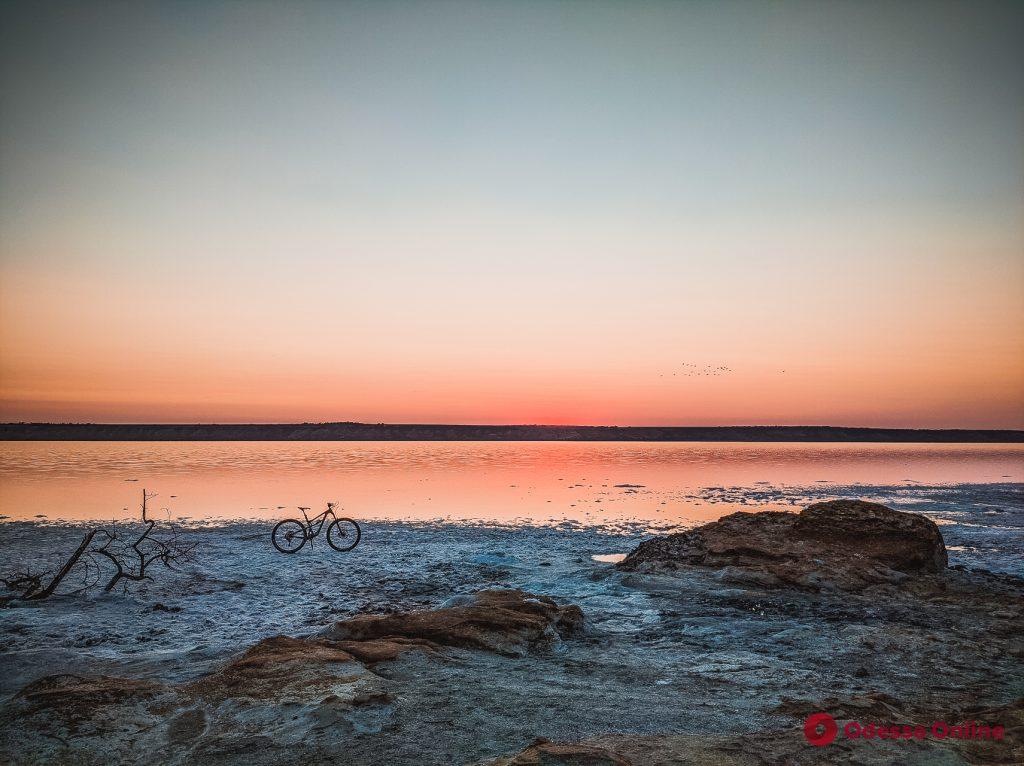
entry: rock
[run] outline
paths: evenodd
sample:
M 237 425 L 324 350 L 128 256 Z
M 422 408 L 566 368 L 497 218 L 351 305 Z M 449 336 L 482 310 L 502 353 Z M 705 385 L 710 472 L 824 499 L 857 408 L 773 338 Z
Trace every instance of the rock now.
M 278 636 L 262 640 L 212 672 L 182 685 L 104 676 L 50 675 L 32 682 L 0 706 L 0 763 L 11 752 L 25 753 L 24 763 L 69 762 L 86 764 L 151 762 L 154 752 L 192 753 L 184 762 L 265 764 L 321 762 L 292 755 L 293 750 L 343 752 L 356 735 L 378 733 L 390 725 L 399 702 L 401 685 L 373 671 L 375 665 L 414 650 L 431 656 L 444 646 L 468 647 L 516 657 L 558 641 L 582 629 L 583 615 L 577 606 L 560 606 L 550 598 L 513 590 L 493 590 L 456 598 L 439 609 L 376 617 L 362 617 L 338 623 L 316 638 Z M 53 757 L 51 742 L 74 742 L 72 756 Z M 547 761 L 543 763 L 602 764 L 606 761 Z
M 783 512 L 735 513 L 687 532 L 656 537 L 643 542 L 618 565 L 620 569 L 642 572 L 666 572 L 689 566 L 715 568 L 721 581 L 771 587 L 783 585 L 817 591 L 861 589 L 868 584 L 899 583 L 909 576 L 942 572 L 947 566 L 946 550 L 938 526 L 924 516 L 896 511 L 878 504 L 855 500 L 840 500 L 813 504 L 797 514 Z
M 726 583 L 764 587 L 776 587 L 782 584 L 779 578 L 767 572 L 737 567 L 729 566 L 716 571 L 715 578 L 721 582 Z
M 479 766 L 619 766 L 626 764 L 653 766 L 813 766 L 824 763 L 854 766 L 890 766 L 895 763 L 911 766 L 964 766 L 968 764 L 1023 764 L 1024 749 L 1019 738 L 1021 702 L 982 711 L 987 720 L 1007 720 L 1006 735 L 1002 740 L 939 739 L 933 738 L 912 742 L 876 738 L 868 742 L 848 743 L 841 740 L 821 748 L 808 743 L 803 732 L 803 717 L 782 728 L 746 733 L 658 734 L 607 734 L 595 736 L 575 745 L 558 745 L 541 740 L 517 754 L 482 762 Z M 851 720 L 863 720 L 872 714 L 861 708 Z M 893 714 L 890 708 L 877 719 L 888 722 Z
M 43 713 L 54 716 L 67 724 L 73 724 L 91 717 L 100 708 L 147 701 L 165 690 L 162 685 L 150 681 L 104 676 L 82 676 L 71 674 L 57 674 L 42 677 L 29 684 L 16 694 L 13 702 L 17 704 L 21 714 Z
M 306 702 L 330 696 L 351 698 L 357 695 L 356 686 L 377 680 L 354 655 L 328 642 L 278 636 L 261 641 L 217 671 L 190 684 L 186 689 L 193 695 L 215 703 L 228 699 L 271 700 L 278 702 Z M 339 686 L 346 687 L 340 694 Z
M 183 711 L 169 721 L 167 735 L 167 739 L 170 744 L 175 745 L 191 742 L 204 734 L 207 728 L 206 714 L 202 708 L 191 708 Z
M 163 723 L 165 712 L 174 708 L 178 696 L 174 689 L 155 682 L 111 676 L 82 676 L 74 674 L 55 674 L 42 677 L 27 685 L 0 707 L 0 763 L 75 763 L 87 764 L 140 762 L 140 751 L 146 747 L 138 742 L 140 733 L 158 729 Z M 51 749 L 51 743 L 73 743 L 70 749 L 58 754 Z
M 878 691 L 855 697 L 782 701 L 776 712 L 793 719 L 791 724 L 747 733 L 709 732 L 697 734 L 606 734 L 589 737 L 578 744 L 558 745 L 541 738 L 517 754 L 486 761 L 479 766 L 619 766 L 631 764 L 650 766 L 772 766 L 776 764 L 811 766 L 822 763 L 840 763 L 855 766 L 887 766 L 896 763 L 918 766 L 980 764 L 1024 764 L 1024 698 L 993 706 L 952 707 L 945 699 L 929 703 L 919 700 L 908 702 Z M 842 726 L 850 721 L 879 722 L 888 724 L 921 723 L 942 720 L 952 725 L 968 722 L 1004 727 L 1002 738 L 929 737 L 911 744 L 906 741 L 876 738 L 870 742 L 837 742 L 820 749 L 807 743 L 802 726 L 808 715 L 825 710 Z
M 400 655 L 412 649 L 418 649 L 431 652 L 437 649 L 437 645 L 429 641 L 399 637 L 390 637 L 378 639 L 359 641 L 335 641 L 337 647 L 347 652 L 365 665 L 372 665 L 378 662 L 396 659 Z
M 320 637 L 336 642 L 362 642 L 378 640 L 418 640 L 437 645 L 481 649 L 507 656 L 521 657 L 531 650 L 548 647 L 582 630 L 584 620 L 582 611 L 575 605 L 559 606 L 553 599 L 516 590 L 487 590 L 468 596 L 457 597 L 438 609 L 377 616 L 360 616 L 338 622 L 321 633 Z
M 1012 702 L 1003 705 L 988 707 L 978 706 L 962 711 L 957 721 L 979 721 L 998 723 L 1004 727 L 1004 738 L 1000 740 L 967 740 L 957 743 L 970 763 L 1024 763 L 1024 698 L 1020 698 Z
M 329 642 L 280 636 L 263 640 L 217 670 L 190 683 L 177 685 L 103 676 L 51 675 L 27 685 L 0 709 L 6 727 L 0 727 L 0 754 L 25 745 L 23 741 L 13 742 L 19 731 L 44 731 L 50 740 L 76 738 L 76 753 L 89 753 L 91 757 L 67 760 L 46 758 L 41 750 L 25 762 L 144 763 L 158 748 L 193 749 L 202 755 L 197 762 L 209 763 L 232 758 L 267 736 L 270 744 L 262 744 L 263 763 L 281 763 L 281 754 L 315 734 L 318 742 L 339 746 L 356 731 L 378 731 L 390 718 L 394 699 L 387 680 L 374 673 L 356 654 Z M 420 646 L 416 641 L 371 642 L 359 652 L 377 661 Z M 115 750 L 105 750 L 107 742 L 114 743 Z
M 537 738 L 533 744 L 512 757 L 500 758 L 489 762 L 486 766 L 633 766 L 631 761 L 606 748 L 580 744 L 558 744 L 543 738 Z
M 926 763 L 940 763 L 938 756 L 946 747 L 960 755 L 956 763 L 1013 764 L 1024 764 L 1024 698 L 996 705 L 971 704 L 958 706 L 943 698 L 931 701 L 901 699 L 881 692 L 871 692 L 866 694 L 843 698 L 830 697 L 823 699 L 784 699 L 776 710 L 800 722 L 813 712 L 826 711 L 842 724 L 849 721 L 913 722 L 924 723 L 942 721 L 951 726 L 972 722 L 976 725 L 1001 726 L 1004 730 L 1001 738 L 961 738 L 954 736 L 941 739 L 930 736 L 926 743 L 935 747 Z
M 925 516 L 893 510 L 883 505 L 856 500 L 837 500 L 810 505 L 797 516 L 794 532 L 799 539 L 817 542 L 828 548 L 844 549 L 880 562 L 897 571 L 906 573 L 925 572 L 938 572 L 946 568 L 948 563 L 946 549 L 938 526 Z

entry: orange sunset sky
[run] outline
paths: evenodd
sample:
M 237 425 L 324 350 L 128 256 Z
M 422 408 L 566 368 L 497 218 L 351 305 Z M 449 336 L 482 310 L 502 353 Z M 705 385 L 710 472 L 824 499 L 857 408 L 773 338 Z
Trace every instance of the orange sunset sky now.
M 1017 3 L 576 3 L 401 3 L 3 4 L 0 17 L 0 420 L 138 422 L 358 420 L 376 422 L 663 424 L 824 424 L 869 426 L 1024 428 L 1024 37 L 1024 5 Z

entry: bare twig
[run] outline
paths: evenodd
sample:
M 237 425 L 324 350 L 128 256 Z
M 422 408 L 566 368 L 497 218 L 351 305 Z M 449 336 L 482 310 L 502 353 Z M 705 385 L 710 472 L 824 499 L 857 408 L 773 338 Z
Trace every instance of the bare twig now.
M 7 588 L 21 592 L 9 600 L 41 600 L 50 597 L 74 569 L 79 566 L 79 588 L 70 592 L 77 593 L 97 585 L 102 576 L 99 558 L 108 561 L 114 568 L 114 572 L 103 588 L 103 592 L 110 592 L 119 584 L 152 579 L 146 569 L 158 561 L 173 571 L 175 563 L 189 559 L 196 545 L 183 541 L 177 528 L 168 520 L 166 525 L 170 534 L 164 539 L 153 535 L 157 522 L 148 517 L 148 501 L 157 495 L 143 490 L 141 513 L 143 531 L 129 543 L 114 521 L 110 527 L 90 530 L 76 549 L 44 588 L 43 581 L 50 572 L 34 573 L 27 569 L 3 581 Z

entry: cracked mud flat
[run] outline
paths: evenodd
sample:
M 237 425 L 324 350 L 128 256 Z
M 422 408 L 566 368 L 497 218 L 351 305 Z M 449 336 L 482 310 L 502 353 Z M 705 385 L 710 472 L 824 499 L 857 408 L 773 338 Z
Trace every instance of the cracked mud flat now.
M 1012 750 L 976 751 L 942 743 L 836 744 L 825 752 L 802 743 L 802 717 L 819 708 L 869 720 L 929 721 L 979 709 L 1015 721 L 1010 705 L 1024 694 L 1021 554 L 1024 549 L 1024 489 L 1019 484 L 973 487 L 808 488 L 790 493 L 800 505 L 826 497 L 861 496 L 929 514 L 939 523 L 949 549 L 952 587 L 940 597 L 922 598 L 893 585 L 834 595 L 732 584 L 712 570 L 690 569 L 683 578 L 624 572 L 592 556 L 628 552 L 650 534 L 646 525 L 518 527 L 365 522 L 363 544 L 351 554 L 336 554 L 322 542 L 289 558 L 270 549 L 267 523 L 238 523 L 192 530 L 202 545 L 199 561 L 183 574 L 163 574 L 126 595 L 72 596 L 0 611 L 4 658 L 0 759 L 14 763 L 233 763 L 468 764 L 513 757 L 539 736 L 619 753 L 634 763 L 981 763 L 1019 760 Z M 583 632 L 538 645 L 518 657 L 458 646 L 404 648 L 391 659 L 368 662 L 316 648 L 324 629 L 354 615 L 396 613 L 451 604 L 452 598 L 491 588 L 517 588 L 580 607 L 587 621 Z M 75 545 L 82 531 L 74 526 L 12 523 L 0 526 L 0 571 L 29 553 L 44 559 Z M 208 691 L 254 645 L 277 634 L 310 640 L 286 647 L 270 682 L 225 694 Z M 743 496 L 752 507 L 779 500 L 782 490 L 768 488 Z M 739 490 L 712 488 L 705 496 L 735 498 Z

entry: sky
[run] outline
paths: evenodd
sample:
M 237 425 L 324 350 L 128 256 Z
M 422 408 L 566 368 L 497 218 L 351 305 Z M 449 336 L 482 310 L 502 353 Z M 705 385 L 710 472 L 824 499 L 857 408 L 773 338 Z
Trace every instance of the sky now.
M 0 421 L 241 422 L 315 421 L 645 424 L 826 424 L 860 426 L 1024 428 L 1024 2 L 622 2 L 535 0 L 456 2 L 183 2 L 0 4 Z

